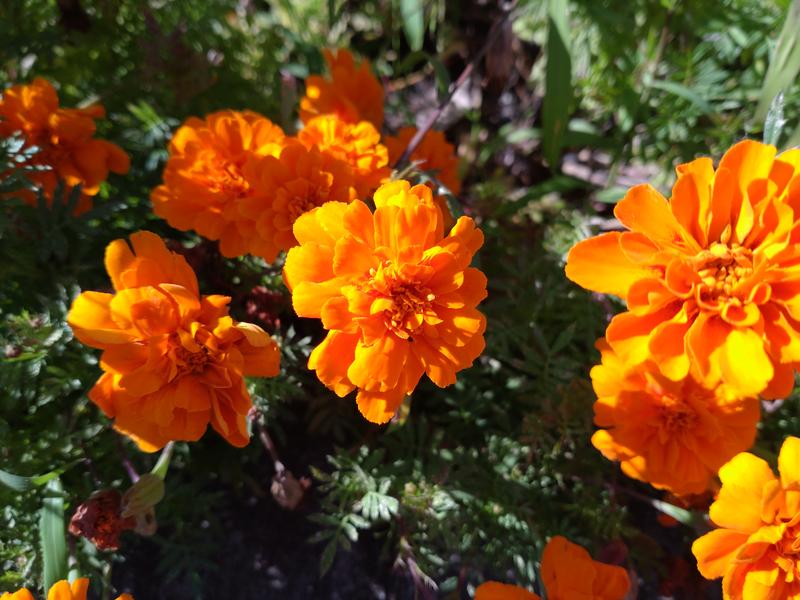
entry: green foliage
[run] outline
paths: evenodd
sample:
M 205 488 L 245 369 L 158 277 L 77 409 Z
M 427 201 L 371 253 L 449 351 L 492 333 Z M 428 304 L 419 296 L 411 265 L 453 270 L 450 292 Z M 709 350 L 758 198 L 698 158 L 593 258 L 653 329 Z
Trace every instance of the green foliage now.
M 663 562 L 674 555 L 686 560 L 694 530 L 685 526 L 667 535 L 654 524 L 658 509 L 694 526 L 699 511 L 673 507 L 660 493 L 627 479 L 591 446 L 593 394 L 587 372 L 598 357 L 593 345 L 619 305 L 593 297 L 564 280 L 562 259 L 572 243 L 612 224 L 610 209 L 627 187 L 620 174 L 632 167 L 653 166 L 655 185 L 667 185 L 675 162 L 722 151 L 740 137 L 763 133 L 756 102 L 772 102 L 776 90 L 785 91 L 763 130 L 766 139 L 780 141 L 780 123 L 797 128 L 800 106 L 786 7 L 754 0 L 699 2 L 592 0 L 520 1 L 511 15 L 513 36 L 500 36 L 440 122 L 463 158 L 464 192 L 450 205 L 477 220 L 487 239 L 476 261 L 489 278 L 487 345 L 482 357 L 447 390 L 423 382 L 393 423 L 383 429 L 363 422 L 352 397 L 337 399 L 307 368 L 308 356 L 323 334 L 318 323 L 295 317 L 281 275 L 281 266 L 248 257 L 228 260 L 193 233 L 173 230 L 152 214 L 148 194 L 160 180 L 172 131 L 188 117 L 226 108 L 255 109 L 292 131 L 302 77 L 324 70 L 320 49 L 325 45 L 350 47 L 371 60 L 376 71 L 393 85 L 386 104 L 389 130 L 409 123 L 440 100 L 481 46 L 481 38 L 502 14 L 493 4 L 378 0 L 356 3 L 337 0 L 161 2 L 82 0 L 79 12 L 64 15 L 54 1 L 24 0 L 0 5 L 0 85 L 46 76 L 57 84 L 65 107 L 101 100 L 108 111 L 98 133 L 120 145 L 133 157 L 129 175 L 111 177 L 86 213 L 73 215 L 77 192 L 56 191 L 52 207 L 22 203 L 21 192 L 30 188 L 19 138 L 0 142 L 0 352 L 0 591 L 25 584 L 38 589 L 67 571 L 92 576 L 98 594 L 130 589 L 140 597 L 319 597 L 346 578 L 417 594 L 468 594 L 487 577 L 537 588 L 540 553 L 548 537 L 560 533 L 598 553 L 614 541 L 624 544 L 632 567 L 642 576 L 643 597 L 654 597 Z M 253 402 L 285 465 L 298 477 L 312 475 L 312 484 L 296 512 L 281 510 L 269 493 L 274 462 L 256 438 L 245 450 L 228 447 L 210 432 L 197 444 L 178 444 L 158 457 L 140 453 L 85 396 L 99 375 L 98 353 L 74 341 L 65 316 L 79 289 L 109 289 L 101 258 L 108 242 L 140 229 L 156 231 L 195 257 L 202 291 L 230 295 L 232 315 L 267 327 L 281 346 L 281 376 L 247 381 Z M 129 468 L 164 479 L 164 496 L 155 509 L 159 530 L 150 538 L 124 533 L 119 553 L 100 552 L 84 539 L 63 546 L 64 520 L 98 488 L 129 489 Z M 764 417 L 756 452 L 770 457 L 800 425 L 795 395 Z M 568 171 L 566 164 L 582 153 L 590 155 L 591 178 Z M 304 582 L 301 591 L 285 591 L 293 580 Z M 432 181 L 436 174 L 417 171 L 419 181 Z M 265 307 L 257 301 L 256 289 L 271 299 Z M 269 579 L 282 568 L 284 580 Z

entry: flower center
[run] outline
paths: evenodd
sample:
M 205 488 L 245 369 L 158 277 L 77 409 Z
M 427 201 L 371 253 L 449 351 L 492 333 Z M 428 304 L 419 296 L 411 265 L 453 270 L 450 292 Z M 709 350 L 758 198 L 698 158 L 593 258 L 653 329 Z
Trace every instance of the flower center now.
M 246 195 L 250 188 L 250 185 L 242 175 L 239 168 L 235 163 L 228 162 L 224 162 L 218 166 L 218 175 L 210 184 L 213 191 L 227 196 L 242 197 Z
M 177 367 L 179 371 L 183 373 L 200 374 L 204 371 L 206 366 L 211 359 L 208 349 L 204 346 L 200 346 L 200 350 L 195 352 L 191 352 L 181 345 L 179 345 L 176 350 Z
M 736 294 L 737 288 L 753 274 L 753 258 L 752 251 L 736 243 L 728 245 L 716 241 L 708 249 L 704 250 L 695 257 L 696 270 L 701 279 L 698 289 L 699 297 L 706 302 L 732 299 Z
M 796 525 L 786 529 L 782 538 L 776 545 L 776 549 L 781 556 L 788 557 L 794 557 L 796 561 L 800 552 L 800 525 Z
M 430 289 L 416 282 L 402 277 L 391 265 L 388 260 L 377 269 L 370 269 L 367 286 L 372 295 L 379 297 L 383 301 L 378 305 L 383 307 L 383 317 L 386 328 L 402 339 L 408 339 L 413 341 L 413 336 L 422 326 L 426 320 L 437 319 L 431 305 L 436 298 Z
M 656 384 L 655 389 L 650 389 L 649 393 L 660 398 L 660 404 L 657 419 L 659 428 L 663 434 L 670 435 L 675 435 L 695 428 L 698 421 L 698 415 L 690 403 L 683 399 L 667 393 Z
M 287 211 L 290 221 L 293 223 L 303 214 L 320 205 L 317 201 L 317 197 L 316 190 L 311 190 L 307 195 L 291 197 L 287 207 Z

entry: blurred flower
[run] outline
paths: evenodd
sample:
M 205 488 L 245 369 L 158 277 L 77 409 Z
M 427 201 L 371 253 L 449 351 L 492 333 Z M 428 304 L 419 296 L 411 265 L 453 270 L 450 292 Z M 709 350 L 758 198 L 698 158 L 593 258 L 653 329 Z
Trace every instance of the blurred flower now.
M 311 118 L 297 135 L 299 141 L 308 147 L 316 146 L 320 151 L 331 154 L 349 165 L 353 174 L 353 184 L 357 191 L 357 198 L 366 199 L 378 186 L 389 178 L 392 170 L 388 167 L 389 157 L 387 148 L 380 143 L 380 134 L 370 122 L 364 121 L 352 124 L 333 114 Z
M 541 563 L 541 581 L 549 600 L 622 600 L 627 594 L 630 584 L 627 572 L 621 567 L 594 561 L 586 550 L 561 536 L 553 536 L 545 547 Z M 503 584 L 496 582 L 486 582 L 476 589 L 475 600 L 538 600 L 539 596 L 516 586 Z
M 765 461 L 749 453 L 740 453 L 719 470 L 722 485 L 718 497 L 709 510 L 710 518 L 719 528 L 697 539 L 692 547 L 701 574 L 708 579 L 723 577 L 723 594 L 726 600 L 773 600 L 800 598 L 800 437 L 786 437 L 778 458 L 779 479 Z
M 170 143 L 170 156 L 164 171 L 164 183 L 153 190 L 151 197 L 155 213 L 179 230 L 193 230 L 210 240 L 219 240 L 221 253 L 229 258 L 253 252 L 251 242 L 255 237 L 255 220 L 244 217 L 239 209 L 242 201 L 258 191 L 252 164 L 258 157 L 279 155 L 284 143 L 284 134 L 281 128 L 262 116 L 250 111 L 239 112 L 227 110 L 210 114 L 204 119 L 190 118 L 177 130 Z
M 614 316 L 605 335 L 609 344 L 626 363 L 639 363 L 651 358 L 668 378 L 680 382 L 693 364 L 710 386 L 721 380 L 747 397 L 761 393 L 770 398 L 788 396 L 794 385 L 793 371 L 800 360 L 800 289 L 796 274 L 800 243 L 796 226 L 800 212 L 800 149 L 791 150 L 776 157 L 776 148 L 750 140 L 737 143 L 723 157 L 715 172 L 710 158 L 701 158 L 678 167 L 678 177 L 669 203 L 650 185 L 634 186 L 615 207 L 615 216 L 631 231 L 606 233 L 578 243 L 568 254 L 566 273 L 571 280 L 593 291 L 618 295 L 627 301 L 628 311 Z
M 454 148 L 447 140 L 442 131 L 428 130 L 421 142 L 411 154 L 409 160 L 416 163 L 420 170 L 433 172 L 437 180 L 449 190 L 453 196 L 459 196 L 461 189 L 461 182 L 458 172 L 459 161 Z M 404 127 L 399 130 L 396 136 L 386 136 L 384 142 L 388 148 L 390 164 L 395 165 L 402 155 L 417 132 L 416 127 Z M 445 196 L 435 195 L 434 199 L 445 217 L 445 228 L 450 227 L 454 221 Z M 437 191 L 432 183 L 426 183 L 435 192 Z
M 603 339 L 596 344 L 602 355 L 602 364 L 594 367 L 590 373 L 598 400 L 594 403 L 595 424 L 604 428 L 593 434 L 592 443 L 607 459 L 620 461 L 623 472 L 630 477 L 647 482 L 659 489 L 667 489 L 679 495 L 703 492 L 722 465 L 738 453 L 750 448 L 755 438 L 760 412 L 758 398 L 740 398 L 730 386 L 718 385 L 710 389 L 690 375 L 679 381 L 673 381 L 664 376 L 651 360 L 634 366 L 625 364 Z
M 299 218 L 293 228 L 300 245 L 288 252 L 284 273 L 296 313 L 302 317 L 320 318 L 328 336 L 310 355 L 309 364 L 321 381 L 341 397 L 358 388 L 357 403 L 362 414 L 373 423 L 386 423 L 397 410 L 405 395 L 412 392 L 424 372 L 440 388 L 456 382 L 456 372 L 470 366 L 484 348 L 485 317 L 475 308 L 486 296 L 486 277 L 477 269 L 468 267 L 484 238 L 471 219 L 463 216 L 445 238 L 440 213 L 434 206 L 429 187 L 399 181 L 383 185 L 374 195 L 376 209 L 374 215 L 361 200 L 348 204 L 328 203 Z
M 278 157 L 266 156 L 253 165 L 259 193 L 240 201 L 240 213 L 255 224 L 255 229 L 249 241 L 250 252 L 263 258 L 268 262 L 273 262 L 279 252 L 297 245 L 297 241 L 291 227 L 301 215 L 329 201 L 346 203 L 356 197 L 353 175 L 348 165 L 330 154 L 319 151 L 316 147 L 308 148 L 296 142 L 285 145 Z
M 287 297 L 279 291 L 271 290 L 264 286 L 255 286 L 243 298 L 244 309 L 248 319 L 261 322 L 270 330 L 277 330 L 280 326 L 280 313 L 285 309 Z
M 78 506 L 70 521 L 68 530 L 74 536 L 86 538 L 100 550 L 118 550 L 120 534 L 125 530 L 134 529 L 136 525 L 136 519 L 132 516 L 122 517 L 122 496 L 118 490 L 108 489 L 93 493 L 88 500 Z
M 195 441 L 203 435 L 209 423 L 231 444 L 242 447 L 249 441 L 245 418 L 252 404 L 242 376 L 275 376 L 279 370 L 279 352 L 275 343 L 261 328 L 248 323 L 238 323 L 228 316 L 227 296 L 200 296 L 195 275 L 183 257 L 169 251 L 162 240 L 154 234 L 143 231 L 131 235 L 133 252 L 125 240 L 115 240 L 106 248 L 105 263 L 116 293 L 84 292 L 74 300 L 67 319 L 76 337 L 85 344 L 103 350 L 100 365 L 104 372 L 88 396 L 110 417 L 115 418 L 115 428 L 129 436 L 145 451 L 155 451 L 171 440 Z
M 366 120 L 372 123 L 379 131 L 382 126 L 384 115 L 384 89 L 373 73 L 369 62 L 364 60 L 356 67 L 354 58 L 348 49 L 340 49 L 334 52 L 326 48 L 323 52 L 328 67 L 330 79 L 314 74 L 305 80 L 306 92 L 300 103 L 300 116 L 304 124 L 317 115 L 335 114 L 345 121 L 353 123 Z
M 0 136 L 21 135 L 25 141 L 25 147 L 36 151 L 31 158 L 19 166 L 33 168 L 27 172 L 28 178 L 43 191 L 45 197 L 51 204 L 57 182 L 63 179 L 68 189 L 81 185 L 81 197 L 76 207 L 76 213 L 86 212 L 91 206 L 91 197 L 97 194 L 101 184 L 111 172 L 123 174 L 130 170 L 129 156 L 118 146 L 105 140 L 95 138 L 95 120 L 106 116 L 103 107 L 97 104 L 81 109 L 60 108 L 56 91 L 46 79 L 36 78 L 31 84 L 13 86 L 3 91 L 0 100 Z M 37 204 L 37 195 L 30 190 L 12 192 L 33 207 Z
M 85 578 L 79 578 L 70 584 L 67 580 L 58 581 L 51 587 L 48 593 L 47 600 L 86 600 L 89 584 L 89 579 Z M 0 600 L 34 600 L 33 596 L 28 590 L 23 588 L 13 593 L 5 593 L 0 596 Z M 115 600 L 133 600 L 133 597 L 129 594 L 121 594 Z
M 534 593 L 528 591 L 518 586 L 493 581 L 489 581 L 480 585 L 476 590 L 474 600 L 540 600 L 540 596 Z

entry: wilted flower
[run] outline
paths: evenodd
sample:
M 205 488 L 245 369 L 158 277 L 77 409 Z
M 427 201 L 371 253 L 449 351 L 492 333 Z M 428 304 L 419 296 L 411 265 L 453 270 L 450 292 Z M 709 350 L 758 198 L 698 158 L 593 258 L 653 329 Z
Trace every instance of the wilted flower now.
M 655 487 L 679 494 L 701 493 L 706 489 L 720 467 L 738 453 L 750 448 L 755 438 L 760 412 L 758 398 L 740 398 L 731 387 L 722 384 L 709 388 L 690 374 L 680 381 L 673 381 L 663 375 L 651 360 L 634 366 L 625 364 L 602 339 L 598 344 L 603 364 L 594 367 L 590 373 L 598 400 L 594 403 L 595 423 L 603 428 L 593 435 L 592 444 L 610 460 L 619 460 L 626 475 L 649 483 Z
M 83 109 L 60 108 L 58 96 L 52 85 L 46 79 L 36 78 L 31 84 L 13 86 L 3 91 L 0 100 L 0 137 L 20 135 L 24 138 L 26 149 L 37 149 L 30 159 L 20 166 L 35 168 L 27 172 L 29 179 L 42 190 L 46 199 L 51 202 L 58 181 L 63 179 L 68 189 L 81 185 L 81 197 L 76 207 L 76 214 L 88 210 L 91 205 L 91 197 L 97 194 L 101 183 L 107 179 L 109 172 L 124 174 L 129 170 L 130 163 L 128 155 L 118 146 L 105 140 L 93 138 L 96 129 L 95 120 L 105 117 L 103 106 L 96 104 Z M 13 192 L 29 204 L 35 205 L 37 201 L 36 195 L 30 190 Z
M 750 140 L 736 144 L 723 157 L 715 172 L 710 158 L 701 158 L 678 167 L 678 177 L 669 202 L 649 185 L 634 186 L 615 208 L 615 216 L 631 231 L 606 233 L 578 243 L 568 254 L 566 275 L 576 283 L 593 291 L 618 295 L 626 300 L 629 309 L 613 318 L 605 334 L 609 344 L 626 363 L 636 364 L 652 358 L 666 377 L 676 381 L 685 378 L 692 364 L 709 386 L 721 380 L 745 396 L 786 397 L 794 386 L 794 370 L 800 358 L 800 287 L 797 283 L 796 264 L 800 249 L 797 224 L 800 219 L 800 150 L 790 150 L 776 157 L 776 148 Z
M 368 61 L 363 60 L 357 67 L 352 53 L 345 49 L 334 51 L 325 49 L 323 53 L 328 67 L 330 78 L 314 75 L 308 77 L 305 82 L 306 92 L 300 103 L 300 116 L 304 124 L 317 115 L 336 114 L 343 120 L 349 122 L 370 121 L 379 131 L 382 126 L 384 117 L 384 89 L 373 73 Z
M 300 245 L 288 252 L 283 278 L 292 292 L 293 307 L 299 316 L 320 318 L 328 336 L 310 355 L 309 366 L 326 385 L 341 397 L 358 388 L 357 403 L 362 414 L 373 423 L 384 423 L 392 417 L 406 395 L 413 391 L 424 372 L 441 388 L 455 382 L 457 372 L 471 365 L 484 349 L 485 317 L 475 308 L 486 295 L 486 278 L 479 270 L 468 266 L 484 238 L 470 218 L 462 217 L 445 237 L 440 212 L 433 204 L 430 189 L 423 185 L 412 187 L 408 182 L 398 181 L 379 187 L 374 196 L 375 214 L 360 200 L 348 204 L 328 203 L 298 218 L 293 230 Z
M 99 491 L 92 494 L 89 499 L 78 506 L 70 521 L 68 530 L 74 536 L 86 538 L 100 550 L 117 550 L 119 546 L 119 539 L 122 531 L 134 529 L 136 525 L 136 520 L 133 516 L 123 517 L 121 508 L 122 496 L 118 490 L 109 489 Z
M 171 440 L 197 441 L 210 423 L 231 445 L 245 446 L 249 439 L 245 418 L 252 404 L 243 377 L 247 375 L 269 377 L 279 372 L 279 352 L 275 343 L 261 328 L 248 323 L 237 323 L 228 314 L 229 297 L 222 296 L 200 296 L 195 275 L 183 257 L 169 251 L 159 237 L 149 232 L 138 232 L 131 236 L 133 251 L 124 240 L 115 240 L 106 249 L 105 263 L 116 293 L 84 292 L 75 299 L 67 318 L 76 337 L 85 344 L 103 350 L 100 365 L 104 372 L 88 396 L 110 417 L 115 418 L 115 428 L 133 438 L 142 450 L 155 451 Z
M 697 539 L 692 547 L 701 574 L 708 579 L 723 577 L 723 594 L 726 600 L 788 600 L 800 597 L 800 437 L 786 437 L 778 458 L 778 479 L 765 461 L 749 453 L 740 453 L 720 469 L 719 474 L 722 484 L 718 497 L 709 510 L 709 517 L 719 528 Z
M 260 156 L 278 156 L 284 145 L 284 134 L 281 128 L 262 116 L 250 111 L 239 112 L 228 110 L 210 114 L 205 119 L 189 118 L 175 133 L 169 145 L 170 157 L 163 173 L 164 183 L 153 190 L 151 199 L 155 213 L 177 229 L 194 231 L 211 240 L 219 240 L 221 253 L 228 257 L 240 256 L 249 252 L 254 253 L 251 243 L 256 237 L 254 219 L 244 216 L 240 210 L 240 203 L 261 190 L 255 180 L 257 172 L 252 165 Z

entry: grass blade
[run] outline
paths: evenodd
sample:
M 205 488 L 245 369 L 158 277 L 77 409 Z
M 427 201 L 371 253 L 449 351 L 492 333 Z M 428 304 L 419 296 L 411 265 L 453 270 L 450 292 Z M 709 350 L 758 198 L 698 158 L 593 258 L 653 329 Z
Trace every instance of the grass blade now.
M 62 579 L 66 579 L 67 573 L 67 557 L 63 489 L 59 478 L 54 478 L 47 483 L 39 520 L 39 529 L 41 550 L 43 559 L 43 581 L 45 585 L 45 589 L 49 589 L 54 583 Z
M 571 61 L 567 0 L 548 0 L 548 26 L 547 59 L 545 73 L 545 82 L 546 88 L 542 106 L 542 135 L 543 153 L 551 168 L 555 168 L 559 161 L 564 135 L 566 131 L 573 96 L 572 79 L 572 59 Z
M 786 90 L 791 86 L 800 71 L 800 0 L 793 0 L 788 9 L 784 25 L 778 39 L 765 79 L 754 118 L 758 122 L 764 121 L 773 99 L 782 91 Z

